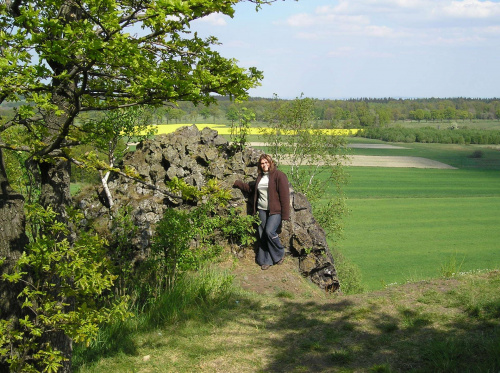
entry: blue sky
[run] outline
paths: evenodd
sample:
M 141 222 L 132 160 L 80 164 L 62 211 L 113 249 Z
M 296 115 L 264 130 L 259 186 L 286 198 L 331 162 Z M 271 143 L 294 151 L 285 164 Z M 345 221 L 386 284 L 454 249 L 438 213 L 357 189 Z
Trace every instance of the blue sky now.
M 215 35 L 222 44 L 218 49 L 223 56 L 236 58 L 243 67 L 254 66 L 263 71 L 265 77 L 261 86 L 250 91 L 250 96 L 271 97 L 274 93 L 283 98 L 294 98 L 303 94 L 308 97 L 320 98 L 399 97 L 500 97 L 500 1 L 458 0 L 304 0 L 297 1 L 287 0 L 277 2 L 256 12 L 253 4 L 245 2 L 236 5 L 234 19 L 216 13 L 193 24 L 192 29 L 203 35 Z

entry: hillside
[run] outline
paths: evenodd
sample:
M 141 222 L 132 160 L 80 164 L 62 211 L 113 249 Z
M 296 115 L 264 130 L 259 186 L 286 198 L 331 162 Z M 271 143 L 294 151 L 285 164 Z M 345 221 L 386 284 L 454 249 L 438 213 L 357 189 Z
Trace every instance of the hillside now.
M 407 284 L 388 288 L 382 291 L 356 295 L 326 295 L 287 266 L 293 266 L 290 260 L 282 266 L 263 271 L 247 256 L 230 265 L 236 281 L 244 290 L 238 287 L 215 308 L 168 325 L 160 329 L 136 331 L 131 335 L 124 332 L 122 344 L 129 347 L 102 357 L 94 364 L 85 365 L 78 371 L 85 372 L 296 372 L 497 372 L 500 368 L 500 296 L 498 292 L 500 281 L 500 271 Z

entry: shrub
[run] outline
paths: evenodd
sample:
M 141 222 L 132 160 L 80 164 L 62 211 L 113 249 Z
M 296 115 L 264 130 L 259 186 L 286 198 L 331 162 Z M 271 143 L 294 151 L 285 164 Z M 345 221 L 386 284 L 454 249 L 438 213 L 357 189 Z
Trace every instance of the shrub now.
M 340 252 L 336 250 L 332 250 L 332 255 L 334 259 L 339 278 L 343 279 L 342 280 L 341 285 L 341 289 L 344 294 L 354 294 L 361 293 L 365 290 L 362 284 L 361 279 L 361 272 L 359 268 L 353 263 L 343 256 Z
M 29 207 L 27 217 L 30 222 L 28 226 L 33 228 L 30 235 L 31 241 L 17 263 L 13 274 L 4 276 L 1 280 L 13 283 L 21 283 L 24 287 L 18 298 L 21 304 L 22 314 L 18 320 L 13 319 L 0 321 L 0 359 L 6 362 L 12 371 L 40 371 L 55 372 L 60 369 L 70 356 L 65 356 L 59 348 L 61 341 L 72 340 L 76 342 L 89 343 L 96 338 L 99 325 L 117 319 L 122 319 L 128 316 L 126 298 L 115 299 L 110 292 L 116 277 L 111 272 L 111 265 L 106 256 L 105 241 L 91 232 L 83 232 L 71 244 L 68 239 L 69 231 L 65 224 L 57 221 L 57 213 L 50 208 L 46 209 L 34 205 Z M 82 220 L 80 214 L 73 213 L 72 223 Z
M 482 150 L 476 150 L 471 154 L 470 158 L 483 158 L 483 154 L 484 155 Z

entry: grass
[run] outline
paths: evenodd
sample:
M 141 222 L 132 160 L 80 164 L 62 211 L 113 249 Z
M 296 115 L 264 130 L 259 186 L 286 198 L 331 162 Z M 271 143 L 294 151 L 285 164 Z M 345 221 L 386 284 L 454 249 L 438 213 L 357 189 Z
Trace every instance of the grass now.
M 370 149 L 354 148 L 349 152 L 354 155 L 393 156 L 406 156 L 423 157 L 442 162 L 461 169 L 465 169 L 500 170 L 500 147 L 496 145 L 467 145 L 445 144 L 405 143 L 394 143 L 393 145 L 405 148 L 403 149 Z M 355 137 L 349 137 L 349 143 L 354 144 L 364 143 L 379 144 L 388 144 L 381 141 Z M 472 156 L 475 151 L 482 151 L 482 158 L 476 158 Z
M 395 168 L 363 167 L 349 167 L 347 171 L 349 175 L 349 182 L 345 189 L 349 199 L 409 198 L 436 198 L 489 197 L 500 196 L 500 172 L 488 170 L 451 170 L 429 169 Z M 333 188 L 330 193 L 334 192 Z
M 345 240 L 340 242 L 340 251 L 352 262 L 359 266 L 363 277 L 363 286 L 369 290 L 379 289 L 389 284 L 440 276 L 442 263 L 448 263 L 455 254 L 462 263 L 461 271 L 490 268 L 500 268 L 500 257 L 497 251 L 497 244 L 500 238 L 498 208 L 500 204 L 500 174 L 494 170 L 462 169 L 452 170 L 387 168 L 349 167 L 350 181 L 346 188 L 347 204 L 352 213 L 346 218 Z M 442 149 L 455 147 L 450 145 Z
M 497 372 L 500 368 L 500 292 L 500 271 L 477 275 L 466 275 L 447 280 L 437 280 L 391 288 L 379 293 L 332 297 L 314 300 L 294 299 L 240 292 L 225 293 L 226 302 L 212 304 L 211 312 L 203 314 L 195 313 L 188 317 L 153 328 L 138 327 L 130 328 L 127 338 L 115 339 L 116 349 L 97 359 L 76 366 L 79 373 L 148 372 L 397 372 Z
M 379 289 L 389 284 L 441 276 L 443 263 L 448 263 L 454 257 L 461 262 L 461 271 L 491 268 L 500 268 L 500 259 L 497 248 L 500 237 L 498 207 L 500 203 L 500 173 L 487 170 L 446 170 L 349 167 L 350 183 L 346 188 L 347 202 L 350 212 L 345 221 L 345 239 L 337 243 L 343 255 L 360 267 L 364 287 L 369 290 Z

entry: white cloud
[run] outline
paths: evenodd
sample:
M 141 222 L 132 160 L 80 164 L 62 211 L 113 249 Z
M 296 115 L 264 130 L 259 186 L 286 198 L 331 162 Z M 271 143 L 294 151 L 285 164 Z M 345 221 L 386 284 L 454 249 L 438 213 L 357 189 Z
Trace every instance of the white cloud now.
M 370 36 L 379 37 L 392 37 L 396 36 L 393 29 L 389 27 L 385 26 L 367 26 L 365 29 L 366 34 Z
M 295 30 L 297 39 L 310 40 L 323 40 L 333 37 L 343 36 L 364 38 L 397 39 L 404 40 L 413 44 L 435 44 L 437 40 L 448 45 L 461 43 L 482 42 L 487 38 L 492 38 L 500 26 L 500 3 L 491 1 L 467 0 L 339 0 L 336 5 L 317 6 L 312 12 L 296 14 L 289 17 L 285 24 Z M 461 28 L 464 35 L 455 35 L 457 28 Z M 432 34 L 425 32 L 432 28 Z M 489 32 L 484 31 L 489 27 Z
M 356 53 L 356 52 L 355 48 L 351 47 L 340 47 L 328 53 L 328 56 L 337 57 L 353 57 Z
M 293 27 L 307 27 L 312 26 L 314 25 L 316 21 L 316 17 L 312 15 L 308 14 L 302 13 L 300 14 L 295 14 L 288 18 L 287 23 L 289 25 Z
M 471 19 L 479 18 L 483 19 L 487 18 L 491 18 L 500 16 L 500 4 L 490 1 L 466 0 L 461 1 L 453 1 L 446 5 L 442 7 L 442 12 L 444 16 L 454 17 L 459 18 L 473 18 Z
M 222 14 L 217 13 L 213 13 L 200 19 L 197 21 L 207 23 L 213 26 L 225 26 L 227 25 L 226 16 Z
M 365 50 L 361 50 L 350 46 L 346 46 L 344 47 L 340 47 L 327 53 L 327 56 L 331 57 L 342 58 L 389 58 L 394 57 L 394 53 Z

